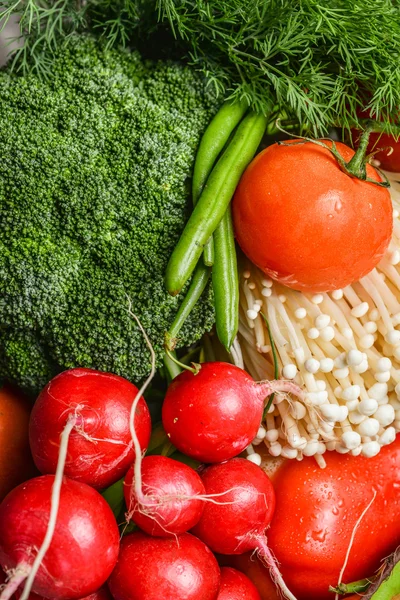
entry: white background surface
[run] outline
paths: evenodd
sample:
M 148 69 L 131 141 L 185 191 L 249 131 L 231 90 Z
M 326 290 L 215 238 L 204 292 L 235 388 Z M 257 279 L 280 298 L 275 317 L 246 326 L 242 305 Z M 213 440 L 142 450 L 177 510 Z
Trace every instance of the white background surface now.
M 5 28 L 0 34 L 0 66 L 6 62 L 6 57 L 10 50 L 10 46 L 7 46 L 10 37 L 14 37 L 19 34 L 19 29 L 16 23 L 10 20 Z

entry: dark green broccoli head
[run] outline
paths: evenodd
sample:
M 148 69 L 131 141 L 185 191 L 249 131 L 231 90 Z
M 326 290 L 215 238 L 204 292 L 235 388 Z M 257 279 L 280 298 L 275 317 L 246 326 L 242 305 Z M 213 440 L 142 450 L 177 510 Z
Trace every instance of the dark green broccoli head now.
M 116 372 L 134 381 L 140 380 L 148 373 L 150 357 L 143 336 L 128 313 L 128 299 L 151 339 L 161 361 L 164 333 L 172 322 L 181 298 L 168 297 L 163 282 L 165 267 L 190 211 L 190 176 L 199 139 L 216 107 L 214 97 L 207 92 L 204 81 L 187 67 L 175 64 L 143 62 L 138 54 L 105 49 L 92 38 L 75 36 L 59 52 L 49 80 L 42 82 L 34 76 L 21 77 L 0 72 L 0 375 L 36 391 L 58 370 L 78 365 Z M 213 324 L 212 300 L 208 289 L 182 330 L 181 345 L 193 343 Z

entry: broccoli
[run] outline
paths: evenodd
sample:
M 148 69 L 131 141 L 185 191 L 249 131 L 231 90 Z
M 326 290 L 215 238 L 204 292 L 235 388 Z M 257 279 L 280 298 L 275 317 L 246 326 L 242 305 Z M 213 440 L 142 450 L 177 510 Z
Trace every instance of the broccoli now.
M 183 296 L 171 298 L 164 288 L 163 275 L 168 259 L 190 213 L 190 177 L 198 142 L 210 118 L 217 109 L 215 97 L 207 89 L 206 82 L 189 67 L 172 63 L 143 61 L 137 52 L 109 50 L 93 37 L 74 35 L 58 50 L 49 79 L 42 81 L 33 74 L 22 77 L 3 70 L 0 77 L 0 375 L 35 393 L 58 371 L 79 365 L 114 372 L 137 382 L 149 373 L 150 355 L 138 326 L 128 313 L 129 302 L 152 340 L 160 365 L 163 353 L 164 334 L 172 321 Z M 208 288 L 181 332 L 180 345 L 190 345 L 213 325 L 212 292 Z

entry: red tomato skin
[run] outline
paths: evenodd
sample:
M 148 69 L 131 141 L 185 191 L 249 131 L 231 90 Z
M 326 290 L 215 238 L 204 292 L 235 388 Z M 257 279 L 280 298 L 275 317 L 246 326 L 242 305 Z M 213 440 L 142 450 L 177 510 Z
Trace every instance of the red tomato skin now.
M 271 277 L 292 288 L 309 292 L 322 292 L 342 288 L 360 279 L 376 266 L 384 254 L 390 241 L 393 227 L 392 207 L 389 191 L 372 183 L 353 178 L 343 172 L 336 160 L 329 151 L 310 142 L 302 143 L 291 140 L 283 145 L 274 144 L 258 154 L 243 174 L 233 200 L 233 217 L 237 241 L 250 260 Z M 337 149 L 347 162 L 354 155 L 354 151 L 344 144 L 336 142 Z M 378 182 L 382 178 L 372 166 L 367 165 L 367 175 Z
M 374 159 L 377 159 L 380 163 L 380 167 L 381 169 L 393 172 L 400 172 L 400 140 L 396 141 L 394 137 L 386 133 L 370 132 L 369 141 L 367 149 L 367 154 L 374 153 Z M 362 132 L 352 128 L 350 137 L 352 145 L 356 148 L 358 147 L 360 137 Z M 358 111 L 358 116 L 363 119 L 374 119 L 374 116 L 370 114 L 368 110 L 363 111 Z M 377 153 L 377 149 L 381 149 Z
M 230 567 L 223 567 L 221 570 L 221 584 L 217 600 L 261 600 L 261 597 L 257 589 L 250 579 L 242 573 Z
M 82 435 L 78 428 L 72 431 L 69 439 L 67 459 L 64 472 L 67 477 L 87 484 L 96 489 L 102 489 L 112 484 L 126 474 L 135 457 L 129 425 L 130 409 L 138 390 L 134 385 L 122 377 L 109 373 L 83 368 L 76 368 L 62 372 L 50 381 L 39 395 L 32 410 L 29 427 L 29 435 L 31 450 L 37 467 L 43 475 L 55 473 L 59 454 L 60 437 L 69 416 L 75 412 L 84 419 L 84 433 L 97 441 L 94 442 Z M 141 397 L 135 416 L 135 425 L 141 448 L 146 450 L 151 434 L 151 418 L 146 402 Z
M 108 582 L 112 597 L 117 600 L 216 600 L 218 593 L 220 581 L 220 571 L 217 561 L 205 544 L 190 534 L 186 533 L 176 538 L 154 538 L 140 532 L 135 532 L 122 539 L 118 562 Z
M 374 154 L 374 158 L 380 162 L 380 168 L 392 172 L 400 172 L 400 141 L 387 134 L 371 133 L 367 152 L 371 153 L 380 148 L 382 149 Z
M 400 543 L 400 434 L 395 441 L 392 445 L 383 447 L 378 455 L 372 458 L 354 457 L 331 452 L 325 454 L 327 466 L 321 470 L 311 458 L 305 458 L 300 462 L 286 462 L 279 470 L 274 481 L 276 496 L 276 509 L 268 534 L 269 544 L 281 565 L 281 572 L 288 587 L 299 600 L 329 600 L 332 596 L 327 587 L 337 584 L 355 524 L 372 498 L 376 489 L 377 495 L 361 522 L 357 530 L 343 579 L 346 583 L 370 576 L 378 567 L 382 559 L 393 551 Z

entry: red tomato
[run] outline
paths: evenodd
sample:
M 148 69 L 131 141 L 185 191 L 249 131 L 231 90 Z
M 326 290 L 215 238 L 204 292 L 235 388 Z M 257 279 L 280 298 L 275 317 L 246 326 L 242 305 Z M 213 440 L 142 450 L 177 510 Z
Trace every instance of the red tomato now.
M 400 172 L 400 138 L 396 141 L 394 137 L 387 134 L 376 132 L 372 132 L 369 137 L 369 143 L 367 149 L 367 154 L 372 153 L 380 149 L 380 151 L 374 154 L 374 158 L 380 162 L 380 168 L 393 172 Z M 357 148 L 361 132 L 353 129 L 351 132 L 351 138 L 352 144 Z M 358 116 L 363 119 L 373 119 L 374 117 L 370 115 L 369 111 L 358 111 Z
M 383 133 L 377 133 L 373 132 L 370 135 L 367 153 L 372 153 L 379 149 L 381 149 L 374 154 L 374 159 L 378 160 L 382 169 L 393 172 L 400 172 L 400 141 L 395 139 L 393 136 Z M 360 133 L 359 131 L 352 131 L 352 139 L 357 147 Z
M 4 385 L 0 390 L 0 502 L 14 487 L 37 474 L 29 448 L 28 427 L 30 410 L 31 406 L 27 399 L 18 391 L 8 385 Z
M 236 191 L 233 202 L 233 216 L 237 241 L 246 255 L 269 276 L 292 288 L 312 292 L 327 291 L 344 287 L 358 280 L 372 270 L 384 255 L 391 238 L 393 224 L 392 209 L 389 191 L 374 184 L 351 177 L 342 171 L 337 161 L 329 151 L 310 142 L 300 143 L 294 139 L 282 145 L 275 144 L 262 151 L 247 168 Z M 355 153 L 351 148 L 339 142 L 335 145 L 345 161 L 349 161 Z M 370 178 L 381 182 L 381 177 L 372 166 L 367 165 L 367 173 Z
M 328 590 L 329 584 L 336 586 L 355 524 L 376 492 L 376 498 L 364 516 L 356 532 L 343 579 L 346 583 L 370 576 L 378 567 L 382 558 L 391 553 L 400 543 L 400 434 L 393 444 L 382 448 L 381 452 L 374 458 L 354 457 L 331 452 L 325 454 L 327 466 L 321 470 L 311 458 L 300 461 L 286 462 L 278 472 L 274 482 L 276 493 L 276 511 L 267 535 L 270 547 L 280 563 L 282 575 L 289 588 L 299 600 L 332 600 L 332 595 Z

